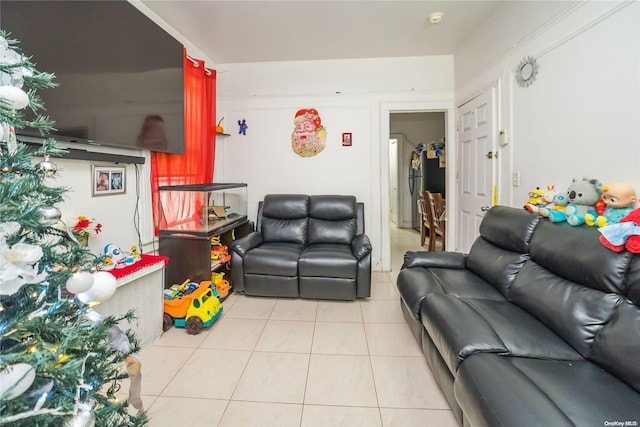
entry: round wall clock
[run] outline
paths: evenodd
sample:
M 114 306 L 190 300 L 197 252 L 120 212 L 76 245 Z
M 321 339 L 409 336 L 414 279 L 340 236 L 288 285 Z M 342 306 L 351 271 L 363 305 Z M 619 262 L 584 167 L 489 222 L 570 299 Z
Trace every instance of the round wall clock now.
M 522 61 L 518 65 L 515 71 L 515 77 L 517 82 L 520 87 L 527 87 L 532 84 L 536 77 L 538 73 L 538 65 L 535 58 L 529 56 L 522 59 Z

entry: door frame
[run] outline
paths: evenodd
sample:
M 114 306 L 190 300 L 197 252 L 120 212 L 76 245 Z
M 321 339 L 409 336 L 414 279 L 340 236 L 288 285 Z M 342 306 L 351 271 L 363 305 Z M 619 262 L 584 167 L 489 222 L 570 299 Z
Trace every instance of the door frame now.
M 390 225 L 390 203 L 389 196 L 390 192 L 389 171 L 389 146 L 388 141 L 390 134 L 390 114 L 395 113 L 428 112 L 445 112 L 446 162 L 446 188 L 447 194 L 453 194 L 456 184 L 457 165 L 455 164 L 457 139 L 456 132 L 456 108 L 454 102 L 439 102 L 414 101 L 410 102 L 381 102 L 380 109 L 380 164 L 382 171 L 381 175 L 380 192 L 381 212 L 380 216 L 381 220 L 380 228 L 381 232 L 381 271 L 391 271 Z M 452 215 L 456 212 L 457 204 L 455 200 L 447 201 L 448 221 L 456 222 Z M 447 246 L 453 248 L 452 243 L 456 241 L 456 232 L 447 233 Z

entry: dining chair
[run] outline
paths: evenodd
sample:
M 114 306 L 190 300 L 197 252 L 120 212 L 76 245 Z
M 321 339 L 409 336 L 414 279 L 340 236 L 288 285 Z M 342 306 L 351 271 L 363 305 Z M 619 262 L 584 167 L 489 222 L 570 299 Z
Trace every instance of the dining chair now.
M 428 251 L 434 251 L 438 235 L 441 239 L 442 251 L 446 250 L 446 207 L 441 193 L 433 193 L 428 191 L 424 191 L 424 196 L 427 213 L 429 224 L 429 240 Z
M 418 206 L 418 213 L 420 224 L 420 236 L 421 246 L 424 246 L 425 244 L 427 234 L 430 224 L 427 211 L 426 200 L 424 192 L 420 191 L 418 194 L 418 198 L 417 202 Z

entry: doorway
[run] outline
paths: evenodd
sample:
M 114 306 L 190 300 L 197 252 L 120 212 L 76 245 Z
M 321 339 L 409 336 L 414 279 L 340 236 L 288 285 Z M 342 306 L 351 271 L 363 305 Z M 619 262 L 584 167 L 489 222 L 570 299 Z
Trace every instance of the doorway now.
M 391 221 L 398 227 L 419 230 L 420 224 L 420 216 L 418 210 L 418 195 L 420 191 L 428 190 L 446 195 L 446 119 L 444 111 L 424 111 L 420 112 L 394 112 L 389 115 L 390 132 L 389 147 L 389 155 L 390 187 L 389 200 Z

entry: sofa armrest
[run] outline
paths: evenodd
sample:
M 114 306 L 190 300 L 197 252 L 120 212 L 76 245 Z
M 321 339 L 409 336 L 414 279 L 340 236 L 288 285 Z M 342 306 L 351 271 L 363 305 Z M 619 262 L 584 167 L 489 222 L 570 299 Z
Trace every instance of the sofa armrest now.
M 242 257 L 250 250 L 262 244 L 263 243 L 262 234 L 258 232 L 252 232 L 247 235 L 234 241 L 232 245 L 232 250 Z
M 407 251 L 404 256 L 404 261 L 403 268 L 415 267 L 438 268 L 464 269 L 466 264 L 466 255 L 461 253 L 453 252 L 438 252 L 416 251 Z
M 361 234 L 356 236 L 355 236 L 351 243 L 352 252 L 356 259 L 361 260 L 366 256 L 371 253 L 372 247 L 370 240 L 366 234 Z

